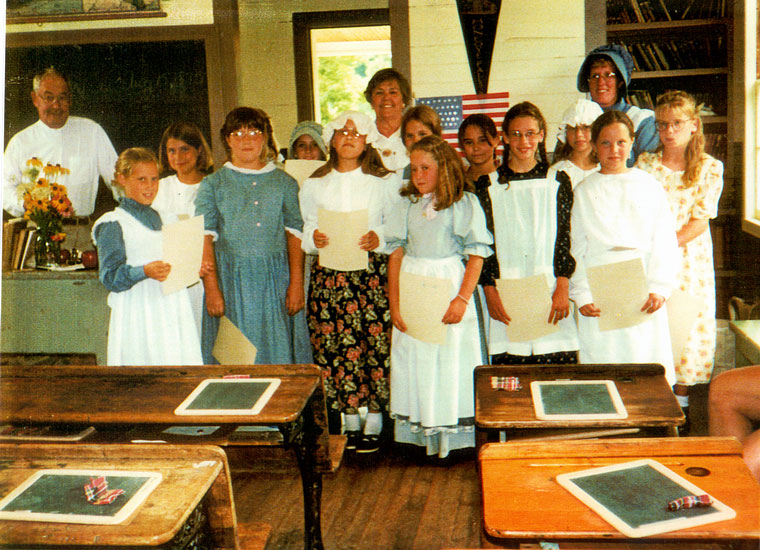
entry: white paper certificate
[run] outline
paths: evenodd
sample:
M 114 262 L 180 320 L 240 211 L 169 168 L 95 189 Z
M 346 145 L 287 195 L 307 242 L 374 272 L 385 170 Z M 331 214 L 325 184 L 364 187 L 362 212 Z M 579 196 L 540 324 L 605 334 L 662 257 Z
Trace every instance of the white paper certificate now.
M 540 274 L 534 276 L 516 279 L 496 279 L 497 291 L 507 313 L 511 319 L 510 324 L 505 327 L 510 342 L 524 342 L 536 339 L 558 331 L 559 327 L 548 322 L 552 306 L 551 291 L 546 275 Z
M 286 160 L 284 165 L 285 171 L 297 181 L 300 187 L 306 179 L 310 177 L 314 171 L 323 165 L 326 161 L 315 160 L 293 159 Z
M 368 252 L 361 249 L 358 243 L 361 237 L 368 232 L 368 209 L 346 212 L 337 212 L 319 208 L 317 214 L 319 231 L 326 234 L 329 240 L 329 244 L 319 250 L 319 266 L 341 271 L 349 271 L 366 270 L 368 266 Z
M 172 266 L 167 279 L 161 283 L 163 295 L 167 295 L 187 287 L 199 281 L 199 274 L 201 265 L 204 237 L 203 233 L 204 229 L 203 215 L 186 219 L 170 224 L 164 225 L 162 229 L 163 241 L 163 261 Z
M 401 271 L 399 279 L 400 314 L 407 328 L 406 334 L 424 342 L 436 344 L 445 344 L 447 331 L 447 326 L 443 324 L 442 319 L 449 306 L 451 298 L 451 282 L 447 279 L 442 279 L 413 274 Z
M 600 309 L 599 326 L 600 331 L 615 330 L 635 326 L 644 322 L 650 318 L 648 314 L 641 311 L 649 296 L 646 279 L 642 262 L 639 257 L 634 259 L 587 268 L 587 276 L 594 304 Z

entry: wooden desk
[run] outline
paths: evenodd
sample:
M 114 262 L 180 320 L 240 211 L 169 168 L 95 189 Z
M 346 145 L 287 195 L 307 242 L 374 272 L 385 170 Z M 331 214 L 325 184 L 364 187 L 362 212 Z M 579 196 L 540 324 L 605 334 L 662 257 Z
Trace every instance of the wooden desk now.
M 162 545 L 173 540 L 205 498 L 208 529 L 214 548 L 237 549 L 237 525 L 226 456 L 220 448 L 208 446 L 140 445 L 75 445 L 29 444 L 25 445 L 1 444 L 0 449 L 0 460 L 4 466 L 0 470 L 0 496 L 4 496 L 40 469 L 128 470 L 158 472 L 162 474 L 161 482 L 129 520 L 120 525 L 90 525 L 29 521 L 0 520 L 0 545 L 61 546 L 71 547 L 92 546 L 113 546 L 146 547 Z
M 76 366 L 0 367 L 0 422 L 22 425 L 58 423 L 92 425 L 98 427 L 117 427 L 124 434 L 124 426 L 218 425 L 229 427 L 242 424 L 253 425 L 277 425 L 283 435 L 285 445 L 293 449 L 299 465 L 304 493 L 305 545 L 308 549 L 322 549 L 320 519 L 322 479 L 321 472 L 331 468 L 325 404 L 320 369 L 311 365 L 274 365 L 268 366 L 139 367 L 82 367 Z M 226 375 L 248 375 L 252 378 L 281 378 L 281 384 L 259 415 L 175 415 L 174 411 L 201 381 L 210 378 L 220 378 Z M 192 438 L 196 443 L 206 443 L 214 439 Z
M 522 365 L 480 366 L 475 368 L 475 422 L 482 438 L 482 430 L 491 435 L 498 430 L 509 430 L 508 437 L 520 435 L 536 437 L 569 434 L 571 430 L 645 428 L 661 435 L 677 435 L 677 426 L 684 423 L 685 418 L 665 378 L 663 366 L 652 364 L 584 365 L 555 366 L 539 365 Z M 550 381 L 559 379 L 582 380 L 613 380 L 628 413 L 628 418 L 600 420 L 541 420 L 536 418 L 530 387 L 532 381 Z M 491 376 L 517 376 L 523 389 L 516 391 L 493 390 L 491 384 Z
M 679 541 L 679 548 L 689 548 L 688 541 L 757 541 L 760 536 L 760 486 L 755 482 L 741 457 L 741 445 L 733 438 L 705 438 L 686 438 L 607 439 L 552 442 L 515 442 L 488 444 L 481 449 L 479 457 L 482 485 L 484 529 L 486 541 L 506 545 L 538 540 L 551 541 L 625 541 L 662 543 Z M 738 516 L 734 519 L 641 539 L 628 539 L 555 481 L 556 475 L 605 465 L 636 460 L 648 457 L 658 461 L 735 510 Z M 695 477 L 685 472 L 688 467 L 706 467 L 711 473 L 703 477 Z
M 729 321 L 729 327 L 735 335 L 736 367 L 741 367 L 755 365 L 760 365 L 760 320 L 746 320 L 742 321 Z

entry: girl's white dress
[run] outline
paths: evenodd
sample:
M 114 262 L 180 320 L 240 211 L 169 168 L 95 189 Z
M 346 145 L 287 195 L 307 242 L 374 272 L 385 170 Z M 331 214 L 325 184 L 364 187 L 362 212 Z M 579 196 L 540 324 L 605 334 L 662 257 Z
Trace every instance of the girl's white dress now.
M 189 297 L 185 289 L 165 296 L 158 280 L 148 278 L 123 291 L 110 293 L 107 300 L 111 310 L 108 334 L 107 364 L 119 366 L 132 365 L 148 366 L 153 365 L 203 365 L 197 328 L 193 318 Z M 107 222 L 118 222 L 121 227 L 128 265 L 139 266 L 162 259 L 162 233 L 148 228 L 122 208 L 117 208 L 97 220 L 93 228 L 93 236 L 98 225 Z M 164 224 L 176 221 L 175 215 L 159 213 Z
M 151 207 L 158 211 L 169 212 L 180 216 L 195 217 L 195 200 L 201 183 L 187 185 L 181 182 L 175 174 L 160 179 L 159 188 Z M 201 335 L 202 317 L 204 302 L 204 287 L 200 281 L 187 289 L 190 297 L 193 313 L 198 329 L 199 339 Z
M 667 299 L 676 286 L 680 260 L 674 220 L 661 184 L 650 175 L 634 167 L 624 174 L 592 174 L 576 188 L 571 220 L 572 254 L 577 262 L 576 271 L 570 281 L 570 297 L 579 308 L 593 301 L 586 276 L 586 268 L 640 257 L 643 262 L 649 292 L 659 294 Z M 676 383 L 666 303 L 645 322 L 633 327 L 600 332 L 597 318 L 579 315 L 578 328 L 580 346 L 579 363 L 658 363 L 665 367 L 667 380 L 671 384 Z
M 429 455 L 447 456 L 450 450 L 475 446 L 473 370 L 476 366 L 487 363 L 480 346 L 475 306 L 472 299 L 461 322 L 447 326 L 446 344 L 440 345 L 422 342 L 394 328 L 391 352 L 391 414 L 396 419 L 395 440 L 426 447 Z M 454 299 L 459 290 L 465 270 L 463 261 L 467 255 L 491 256 L 492 238 L 486 227 L 485 217 L 475 195 L 466 192 L 462 199 L 447 209 L 436 212 L 429 206 L 431 198 L 423 198 L 416 202 L 405 200 L 397 205 L 386 227 L 386 238 L 389 249 L 404 248 L 401 271 L 431 277 L 449 279 L 451 283 L 449 299 Z

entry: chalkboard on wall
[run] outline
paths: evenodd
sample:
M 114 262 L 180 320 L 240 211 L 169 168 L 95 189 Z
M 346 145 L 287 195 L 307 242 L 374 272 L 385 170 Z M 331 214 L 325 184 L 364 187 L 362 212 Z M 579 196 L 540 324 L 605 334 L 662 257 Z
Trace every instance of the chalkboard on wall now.
M 100 124 L 108 134 L 117 152 L 133 146 L 144 146 L 156 151 L 164 128 L 176 120 L 186 120 L 197 124 L 209 141 L 211 137 L 205 48 L 203 40 L 130 42 L 94 44 L 47 45 L 35 47 L 6 47 L 5 144 L 14 134 L 39 119 L 30 98 L 33 75 L 49 66 L 54 66 L 69 77 L 72 93 L 71 114 L 91 118 Z

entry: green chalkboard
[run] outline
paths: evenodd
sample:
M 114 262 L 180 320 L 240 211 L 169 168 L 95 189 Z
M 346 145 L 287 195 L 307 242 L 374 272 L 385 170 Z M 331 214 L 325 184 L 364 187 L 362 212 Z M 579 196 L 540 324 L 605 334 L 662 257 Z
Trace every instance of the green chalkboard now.
M 37 472 L 12 492 L 0 501 L 0 518 L 4 519 L 96 524 L 110 524 L 121 523 L 141 504 L 153 488 L 160 482 L 161 474 L 153 472 L 89 471 L 81 470 L 42 470 Z M 102 476 L 106 478 L 109 489 L 120 489 L 125 492 L 109 504 L 96 505 L 87 501 L 84 487 L 92 478 Z
M 236 379 L 208 379 L 199 384 L 174 412 L 180 415 L 197 415 L 201 414 L 214 415 L 249 415 L 258 414 L 280 384 L 280 379 Z
M 52 65 L 69 77 L 72 94 L 71 114 L 93 119 L 105 129 L 118 153 L 131 146 L 142 146 L 157 150 L 163 130 L 173 121 L 186 120 L 197 124 L 206 137 L 210 138 L 210 126 L 205 46 L 202 40 L 55 45 L 5 48 L 5 144 L 15 134 L 38 119 L 37 113 L 31 101 L 32 79 L 36 73 Z
M 735 512 L 716 500 L 712 507 L 683 509 L 674 512 L 667 509 L 668 502 L 685 496 L 705 494 L 700 489 L 661 464 L 651 460 L 641 460 L 609 466 L 557 476 L 557 481 L 623 533 L 631 537 L 645 536 L 728 519 L 735 516 Z
M 535 381 L 531 383 L 531 390 L 537 417 L 543 419 L 573 419 L 577 418 L 596 419 L 609 419 L 624 418 L 628 416 L 613 381 L 605 380 L 593 381 Z

